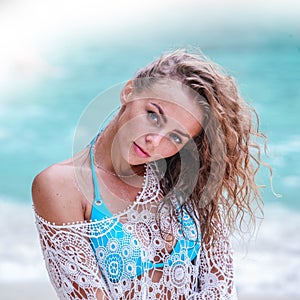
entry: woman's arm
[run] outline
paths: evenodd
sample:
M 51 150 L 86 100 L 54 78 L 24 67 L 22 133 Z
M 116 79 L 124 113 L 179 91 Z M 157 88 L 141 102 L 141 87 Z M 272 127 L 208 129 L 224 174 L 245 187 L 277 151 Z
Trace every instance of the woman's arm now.
M 50 279 L 60 299 L 109 299 L 107 291 L 105 291 L 105 285 L 100 273 L 95 257 L 88 238 L 88 234 L 89 224 L 84 222 L 84 208 L 76 190 L 72 183 L 72 171 L 69 167 L 60 165 L 54 165 L 41 173 L 35 178 L 32 187 L 32 195 L 36 216 L 36 222 L 46 266 L 49 274 Z

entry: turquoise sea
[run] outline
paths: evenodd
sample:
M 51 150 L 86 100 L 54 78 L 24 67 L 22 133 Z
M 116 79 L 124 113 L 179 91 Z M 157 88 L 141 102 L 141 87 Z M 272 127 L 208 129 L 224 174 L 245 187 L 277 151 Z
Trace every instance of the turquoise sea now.
M 298 196 L 300 181 L 300 161 L 299 157 L 300 141 L 300 87 L 300 42 L 299 37 L 288 30 L 279 29 L 265 33 L 260 33 L 254 38 L 248 40 L 247 33 L 241 32 L 232 32 L 236 39 L 228 41 L 226 36 L 218 36 L 219 44 L 207 37 L 194 37 L 180 43 L 176 42 L 176 38 L 162 38 L 151 43 L 151 47 L 135 47 L 125 42 L 120 44 L 116 42 L 105 45 L 93 38 L 82 41 L 76 39 L 68 41 L 53 53 L 48 53 L 47 61 L 55 70 L 38 78 L 37 82 L 14 82 L 10 88 L 1 98 L 0 107 L 1 168 L 1 179 L 0 183 L 1 197 L 25 203 L 30 203 L 29 191 L 31 180 L 36 173 L 50 164 L 68 158 L 72 153 L 72 141 L 78 120 L 86 106 L 100 93 L 131 78 L 134 72 L 164 52 L 181 47 L 188 48 L 192 45 L 197 47 L 213 60 L 220 64 L 236 78 L 242 95 L 255 107 L 260 117 L 260 128 L 268 137 L 269 156 L 265 158 L 274 168 L 274 189 L 285 196 L 279 201 L 268 193 L 265 202 L 280 202 L 284 205 L 300 211 L 300 202 Z M 114 107 L 108 100 L 103 106 L 103 111 L 108 112 Z M 103 117 L 100 111 L 99 124 Z M 269 185 L 268 179 L 264 179 L 266 185 Z M 119 99 L 114 99 L 116 104 Z
M 10 69 L 10 79 L 0 88 L 0 216 L 0 226 L 3 236 L 0 248 L 0 282 L 19 280 L 18 271 L 26 269 L 29 280 L 46 280 L 46 274 L 41 263 L 36 234 L 30 225 L 34 222 L 31 207 L 30 187 L 34 176 L 49 165 L 72 156 L 74 132 L 81 115 L 93 98 L 112 86 L 130 79 L 134 72 L 164 52 L 178 48 L 199 49 L 235 77 L 242 95 L 255 107 L 260 117 L 260 128 L 268 137 L 268 154 L 263 157 L 273 167 L 273 189 L 283 196 L 277 199 L 271 190 L 268 171 L 259 172 L 259 182 L 267 186 L 263 192 L 267 220 L 261 226 L 261 235 L 250 249 L 250 258 L 238 257 L 238 289 L 241 293 L 255 295 L 265 291 L 281 290 L 292 295 L 300 296 L 295 284 L 299 281 L 300 239 L 299 229 L 300 209 L 299 193 L 300 189 L 300 24 L 282 16 L 277 23 L 274 18 L 253 20 L 253 16 L 244 25 L 242 16 L 235 22 L 227 22 L 206 26 L 194 13 L 186 21 L 169 18 L 165 30 L 159 30 L 162 24 L 135 26 L 123 31 L 121 25 L 109 35 L 101 36 L 101 30 L 66 33 L 63 39 L 44 47 L 37 61 L 20 61 Z M 99 124 L 114 107 L 117 100 L 102 102 L 103 111 L 99 111 Z M 11 236 L 12 231 L 19 236 L 18 251 L 14 249 L 15 241 Z M 7 243 L 12 243 L 12 248 L 7 249 Z M 13 226 L 7 227 L 8 222 L 13 222 Z M 264 269 L 260 269 L 261 264 L 265 264 Z

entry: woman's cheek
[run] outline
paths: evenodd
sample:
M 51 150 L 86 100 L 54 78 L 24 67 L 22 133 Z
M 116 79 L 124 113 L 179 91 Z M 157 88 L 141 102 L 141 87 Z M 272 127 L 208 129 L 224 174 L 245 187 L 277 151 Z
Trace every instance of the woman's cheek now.
M 126 140 L 133 141 L 135 141 L 144 135 L 145 135 L 146 130 L 145 125 L 141 117 L 139 116 L 135 116 L 137 117 L 128 118 L 121 123 L 123 123 L 121 127 L 119 128 L 118 133 L 124 137 L 126 137 Z
M 163 142 L 163 144 L 160 148 L 161 156 L 165 157 L 169 157 L 175 155 L 180 149 L 172 142 L 169 139 L 165 138 Z

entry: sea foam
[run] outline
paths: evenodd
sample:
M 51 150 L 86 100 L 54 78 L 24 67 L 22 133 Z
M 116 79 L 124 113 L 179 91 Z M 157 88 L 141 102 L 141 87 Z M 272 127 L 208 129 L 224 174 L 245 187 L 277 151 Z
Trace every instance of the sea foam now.
M 19 281 L 44 281 L 48 280 L 43 260 L 37 233 L 35 226 L 34 214 L 32 206 L 14 202 L 7 200 L 0 200 L 0 229 L 1 233 L 0 254 L 0 283 Z
M 250 296 L 253 300 L 255 295 L 272 295 L 286 299 L 294 299 L 300 297 L 300 291 L 298 285 L 300 281 L 300 235 L 299 231 L 300 225 L 300 213 L 292 211 L 280 205 L 269 205 L 265 207 L 265 217 L 254 239 L 246 245 L 235 245 L 235 259 L 236 281 L 237 287 L 239 294 Z

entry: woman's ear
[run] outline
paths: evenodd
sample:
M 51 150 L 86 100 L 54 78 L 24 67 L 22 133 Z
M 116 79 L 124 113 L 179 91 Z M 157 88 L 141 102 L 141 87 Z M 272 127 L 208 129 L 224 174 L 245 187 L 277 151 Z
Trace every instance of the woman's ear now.
M 124 87 L 121 92 L 120 98 L 122 105 L 126 104 L 128 101 L 128 100 L 132 94 L 133 92 L 133 80 L 129 80 Z

